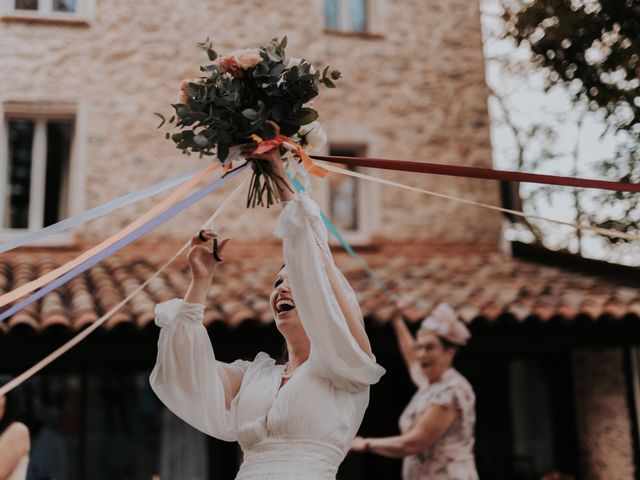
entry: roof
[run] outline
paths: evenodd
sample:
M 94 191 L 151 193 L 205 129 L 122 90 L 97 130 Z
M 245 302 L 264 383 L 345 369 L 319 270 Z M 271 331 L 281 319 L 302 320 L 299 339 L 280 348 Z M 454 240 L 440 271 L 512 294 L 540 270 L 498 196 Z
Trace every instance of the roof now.
M 595 321 L 640 320 L 640 287 L 621 284 L 610 278 L 587 274 L 516 258 L 509 258 L 494 249 L 467 245 L 457 246 L 414 245 L 388 245 L 361 251 L 362 257 L 399 298 L 399 305 L 410 322 L 420 321 L 439 301 L 451 304 L 466 322 L 495 322 L 507 320 L 518 322 L 547 322 L 553 319 L 590 319 Z M 81 329 L 112 308 L 154 273 L 180 247 L 173 244 L 139 244 L 97 265 L 54 292 L 0 324 L 0 330 L 6 333 L 19 326 L 40 332 L 56 325 L 73 330 Z M 221 322 L 234 327 L 248 320 L 272 323 L 268 300 L 273 279 L 282 262 L 280 247 L 275 244 L 256 245 L 232 245 L 211 289 L 205 316 L 205 325 Z M 143 329 L 153 321 L 155 304 L 183 294 L 188 285 L 188 267 L 181 257 L 108 321 L 103 328 L 110 329 L 124 323 Z M 4 293 L 53 269 L 77 255 L 82 250 L 22 249 L 0 257 L 0 292 Z M 387 323 L 391 318 L 393 310 L 386 297 L 374 284 L 356 261 L 339 250 L 335 255 L 336 261 L 358 293 L 364 315 L 371 323 Z

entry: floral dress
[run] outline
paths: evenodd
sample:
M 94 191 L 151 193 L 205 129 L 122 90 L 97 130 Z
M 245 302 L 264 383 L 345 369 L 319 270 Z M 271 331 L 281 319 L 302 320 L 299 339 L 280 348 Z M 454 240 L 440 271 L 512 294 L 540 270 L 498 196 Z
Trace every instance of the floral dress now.
M 448 431 L 430 447 L 419 453 L 405 458 L 403 464 L 403 480 L 477 480 L 478 476 L 473 455 L 475 414 L 475 395 L 469 382 L 453 368 L 449 368 L 438 381 L 422 387 L 417 391 L 400 417 L 400 430 L 405 433 L 411 430 L 425 410 L 432 405 L 452 406 L 461 412 Z
M 287 383 L 281 386 L 284 368 L 265 353 L 259 353 L 253 361 L 237 361 L 227 365 L 217 360 L 206 330 L 202 323 L 204 306 L 175 299 L 156 306 L 156 323 L 161 327 L 156 364 L 150 379 L 152 388 L 165 405 L 186 422 L 205 433 L 225 441 L 238 441 L 244 453 L 244 460 L 236 478 L 240 480 L 333 480 L 362 421 L 369 399 L 369 386 L 377 382 L 385 370 L 361 349 L 352 335 L 328 279 L 327 269 L 334 269 L 353 308 L 359 312 L 355 294 L 335 266 L 327 242 L 327 232 L 322 222 L 318 206 L 305 194 L 297 200 L 287 202 L 279 218 L 276 234 L 283 238 L 284 257 L 291 290 L 302 323 L 311 343 L 310 357 L 292 376 Z M 231 379 L 241 386 L 234 396 L 229 386 Z

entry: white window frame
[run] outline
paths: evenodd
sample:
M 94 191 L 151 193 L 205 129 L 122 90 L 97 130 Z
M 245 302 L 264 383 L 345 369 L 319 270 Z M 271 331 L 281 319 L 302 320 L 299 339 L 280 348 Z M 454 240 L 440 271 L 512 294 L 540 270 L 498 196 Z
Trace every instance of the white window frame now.
M 325 31 L 345 34 L 357 36 L 358 35 L 383 36 L 384 28 L 385 8 L 385 0 L 365 0 L 365 12 L 366 18 L 364 31 L 356 31 L 351 29 L 349 25 L 350 23 L 348 0 L 337 0 L 338 4 L 338 24 L 337 28 L 331 28 L 324 23 L 325 7 L 325 0 L 319 0 Z
M 82 104 L 50 104 L 44 102 L 7 102 L 0 105 L 0 116 L 2 120 L 2 128 L 0 128 L 0 219 L 4 219 L 7 206 L 8 164 L 8 130 L 9 120 L 21 119 L 34 121 L 35 125 L 32 153 L 32 170 L 29 206 L 29 228 L 7 228 L 0 222 L 0 236 L 2 241 L 10 241 L 28 232 L 41 229 L 43 224 L 46 160 L 46 126 L 48 120 L 65 119 L 73 121 L 73 131 L 66 188 L 61 202 L 65 207 L 66 216 L 76 215 L 82 211 L 84 206 L 84 182 L 85 174 L 84 161 L 86 149 L 86 113 Z M 53 235 L 29 245 L 40 246 L 56 246 L 69 245 L 75 241 L 75 236 L 70 230 Z
M 30 21 L 31 20 L 36 22 L 41 21 L 56 23 L 61 23 L 87 25 L 92 23 L 95 18 L 95 0 L 76 0 L 76 12 L 59 12 L 53 10 L 53 0 L 38 0 L 38 10 L 31 10 L 15 9 L 16 0 L 0 0 L 2 3 L 2 20 Z
M 358 183 L 358 202 L 357 206 L 358 226 L 357 230 L 339 230 L 343 237 L 351 246 L 365 246 L 371 244 L 373 234 L 377 227 L 380 213 L 379 206 L 379 184 L 365 180 L 352 177 Z M 314 191 L 318 192 L 317 200 L 321 209 L 330 219 L 330 189 L 329 180 L 314 181 L 313 186 Z M 319 155 L 329 155 L 329 145 L 340 147 L 356 148 L 365 147 L 368 156 L 371 145 L 367 142 L 352 140 L 337 140 L 332 139 Z M 367 175 L 376 176 L 374 169 L 358 167 L 357 170 Z M 338 241 L 330 235 L 330 244 L 339 245 Z

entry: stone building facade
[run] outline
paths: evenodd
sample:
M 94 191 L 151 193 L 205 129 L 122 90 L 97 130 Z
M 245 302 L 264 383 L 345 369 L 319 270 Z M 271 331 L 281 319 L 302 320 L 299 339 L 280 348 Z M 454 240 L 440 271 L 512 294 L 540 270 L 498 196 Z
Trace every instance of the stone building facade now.
M 355 145 L 368 156 L 490 167 L 491 154 L 478 5 L 476 1 L 462 0 L 438 2 L 376 0 L 368 3 L 370 29 L 366 34 L 348 35 L 326 31 L 322 0 L 279 2 L 273 0 L 232 2 L 189 0 L 176 4 L 172 2 L 96 1 L 88 21 L 61 23 L 39 19 L 28 21 L 6 20 L 0 24 L 0 95 L 6 114 L 16 109 L 61 111 L 76 116 L 75 144 L 68 212 L 89 208 L 118 196 L 204 164 L 206 160 L 183 156 L 156 128 L 158 121 L 153 112 L 169 113 L 181 80 L 199 75 L 198 67 L 208 59 L 195 44 L 209 35 L 219 52 L 260 45 L 275 36 L 288 35 L 288 55 L 303 56 L 320 67 L 329 64 L 341 70 L 344 76 L 336 90 L 325 89 L 315 103 L 332 144 Z M 451 202 L 425 197 L 384 187 L 371 194 L 369 238 L 462 243 L 473 242 L 497 244 L 499 228 L 497 216 Z M 494 204 L 498 201 L 496 185 L 488 182 L 384 172 L 385 177 L 416 186 Z M 246 211 L 240 200 L 220 223 L 229 235 L 251 240 L 270 238 L 274 212 Z M 218 194 L 157 232 L 161 235 L 181 238 L 185 229 L 194 230 L 224 195 Z M 100 237 L 122 226 L 153 204 L 151 200 L 113 216 L 87 225 L 82 234 Z

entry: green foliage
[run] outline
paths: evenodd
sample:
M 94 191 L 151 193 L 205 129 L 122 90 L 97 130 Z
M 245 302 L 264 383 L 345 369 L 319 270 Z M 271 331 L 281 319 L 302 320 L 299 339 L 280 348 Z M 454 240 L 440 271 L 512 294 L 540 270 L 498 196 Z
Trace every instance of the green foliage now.
M 586 99 L 592 109 L 601 109 L 616 128 L 627 130 L 635 135 L 640 135 L 640 34 L 640 2 L 633 0 L 538 0 L 519 3 L 519 8 L 508 11 L 505 15 L 506 28 L 505 34 L 513 38 L 518 44 L 525 42 L 530 46 L 537 64 L 550 70 L 549 84 L 565 83 L 577 89 L 576 100 Z
M 512 37 L 517 44 L 526 44 L 531 48 L 534 63 L 549 71 L 548 86 L 565 85 L 574 95 L 574 104 L 586 103 L 591 110 L 603 113 L 609 127 L 616 129 L 620 138 L 628 138 L 627 145 L 615 152 L 610 160 L 601 162 L 598 166 L 603 176 L 617 181 L 636 183 L 640 182 L 640 79 L 640 0 L 540 0 L 528 1 L 516 0 L 518 7 L 505 10 L 505 37 Z M 587 215 L 592 224 L 629 233 L 640 233 L 640 201 L 637 194 L 609 192 L 597 196 L 610 218 L 601 218 L 599 212 Z M 613 244 L 621 240 L 607 237 Z
M 278 124 L 283 135 L 294 136 L 301 127 L 318 119 L 318 112 L 306 104 L 318 95 L 320 83 L 330 88 L 336 87 L 334 81 L 342 76 L 336 69 L 330 72 L 327 66 L 321 74 L 305 59 L 285 64 L 285 48 L 288 40 L 286 36 L 279 40 L 275 37 L 267 45 L 251 52 L 260 55 L 256 64 L 242 68 L 233 55 L 221 56 L 214 50 L 209 39 L 198 44 L 206 52 L 210 63 L 199 68 L 205 75 L 182 86 L 182 101 L 172 105 L 176 113 L 168 122 L 180 130 L 169 137 L 185 153 L 193 152 L 202 155 L 216 155 L 221 162 L 227 158 L 231 146 L 250 143 L 258 136 L 262 139 L 274 138 L 273 128 L 265 122 L 271 120 Z

